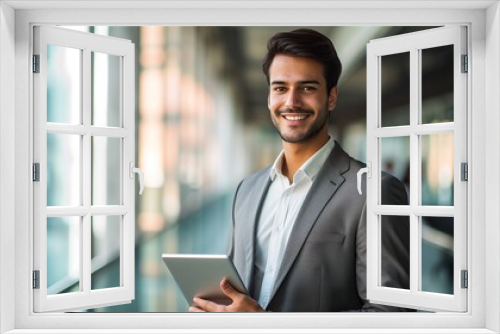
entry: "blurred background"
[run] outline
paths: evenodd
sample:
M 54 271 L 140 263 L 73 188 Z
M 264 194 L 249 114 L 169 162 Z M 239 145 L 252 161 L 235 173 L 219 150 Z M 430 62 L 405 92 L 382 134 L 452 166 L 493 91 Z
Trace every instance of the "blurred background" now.
M 221 254 L 226 252 L 230 231 L 232 197 L 239 181 L 252 172 L 272 163 L 281 149 L 281 142 L 269 119 L 267 104 L 267 83 L 261 69 L 261 60 L 266 51 L 266 40 L 278 31 L 292 31 L 295 27 L 121 27 L 67 27 L 68 28 L 127 39 L 135 43 L 136 61 L 136 162 L 146 175 L 144 195 L 136 197 L 135 300 L 130 304 L 93 309 L 85 312 L 183 312 L 188 306 L 160 258 L 162 253 L 188 253 Z M 373 39 L 432 28 L 428 27 L 312 27 L 333 39 L 343 65 L 343 72 L 338 85 L 339 96 L 337 106 L 330 123 L 331 133 L 350 155 L 362 161 L 366 161 L 366 44 Z M 422 217 L 422 291 L 453 294 L 453 218 Z M 422 122 L 453 122 L 453 92 L 452 49 L 444 47 L 426 52 L 422 59 L 422 108 L 425 112 Z M 422 205 L 453 205 L 453 135 L 432 135 L 422 139 Z M 79 283 L 71 260 L 78 251 L 78 228 L 73 224 L 52 218 L 47 222 L 48 242 L 48 294 L 78 291 Z M 386 56 L 382 61 L 382 126 L 409 125 L 409 55 Z M 92 289 L 119 286 L 120 264 L 119 218 L 100 218 L 104 223 L 92 222 Z M 48 154 L 55 156 L 48 161 L 48 205 L 67 205 L 66 200 L 78 195 L 78 189 L 61 190 L 62 185 L 49 176 L 64 173 L 60 168 L 78 160 L 78 145 L 47 135 Z M 114 56 L 95 55 L 92 59 L 92 80 L 94 100 L 109 110 L 116 108 L 120 66 Z M 93 197 L 97 202 L 101 194 L 106 194 L 108 203 L 118 196 L 112 191 L 119 179 L 113 176 L 119 159 L 119 143 L 93 142 L 93 159 L 105 161 L 106 171 L 98 164 L 92 167 L 93 177 L 107 182 L 95 182 Z M 381 144 L 382 168 L 394 174 L 409 187 L 409 138 L 385 138 Z M 63 73 L 60 78 L 54 77 L 48 85 L 48 122 L 61 122 L 59 109 L 51 94 L 65 85 Z M 56 47 L 49 50 L 49 66 L 67 66 L 69 72 L 73 65 L 66 62 L 64 52 Z M 100 125 L 113 126 L 121 116 L 110 111 Z M 96 121 L 107 112 L 95 108 L 93 117 Z

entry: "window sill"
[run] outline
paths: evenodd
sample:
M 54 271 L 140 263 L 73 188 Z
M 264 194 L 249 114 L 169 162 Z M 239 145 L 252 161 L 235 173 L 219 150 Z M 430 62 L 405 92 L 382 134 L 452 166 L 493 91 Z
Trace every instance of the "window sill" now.
M 297 334 L 309 333 L 314 334 L 338 334 L 342 333 L 351 334 L 369 334 L 373 333 L 396 334 L 449 334 L 453 333 L 460 334 L 494 334 L 495 332 L 485 329 L 424 329 L 420 330 L 410 329 L 242 329 L 238 330 L 232 329 L 154 329 L 146 330 L 130 329 L 126 330 L 122 329 L 110 329 L 106 330 L 98 329 L 75 329 L 71 330 L 65 329 L 17 329 L 6 332 L 5 334 L 84 334 L 168 334 L 200 334 L 204 333 L 215 334 L 251 333 L 266 334 L 296 333 Z

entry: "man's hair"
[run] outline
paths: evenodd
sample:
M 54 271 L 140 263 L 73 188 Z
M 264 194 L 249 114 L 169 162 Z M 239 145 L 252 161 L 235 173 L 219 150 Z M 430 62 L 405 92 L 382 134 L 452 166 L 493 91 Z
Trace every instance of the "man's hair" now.
M 314 30 L 308 29 L 298 29 L 290 32 L 281 32 L 276 34 L 270 38 L 267 44 L 268 51 L 263 60 L 262 67 L 263 71 L 267 78 L 268 84 L 270 84 L 269 71 L 271 65 L 276 55 L 281 54 L 289 56 L 311 58 L 323 64 L 328 94 L 332 88 L 336 86 L 341 73 L 342 67 L 341 63 L 334 46 L 331 40 L 322 34 Z

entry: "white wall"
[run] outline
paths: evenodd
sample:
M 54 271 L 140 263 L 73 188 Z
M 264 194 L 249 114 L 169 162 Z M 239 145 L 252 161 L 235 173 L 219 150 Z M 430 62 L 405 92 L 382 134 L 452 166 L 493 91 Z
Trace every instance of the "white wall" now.
M 496 90 L 489 88 L 500 83 L 500 25 L 499 21 L 500 13 L 500 5 L 497 3 L 488 8 L 487 12 L 486 27 L 486 63 L 487 71 L 495 74 L 486 76 L 486 138 L 485 153 L 481 152 L 485 157 L 485 174 L 487 178 L 486 189 L 486 219 L 490 222 L 487 226 L 486 235 L 486 252 L 500 258 L 500 246 L 498 243 L 500 232 L 500 201 L 498 188 L 500 190 L 500 174 L 499 170 L 500 162 L 498 151 L 500 150 L 500 96 Z M 486 263 L 486 279 L 492 283 L 486 285 L 492 287 L 486 293 L 486 328 L 495 331 L 496 333 L 500 332 L 500 324 L 498 314 L 500 314 L 500 284 L 500 269 L 497 264 Z

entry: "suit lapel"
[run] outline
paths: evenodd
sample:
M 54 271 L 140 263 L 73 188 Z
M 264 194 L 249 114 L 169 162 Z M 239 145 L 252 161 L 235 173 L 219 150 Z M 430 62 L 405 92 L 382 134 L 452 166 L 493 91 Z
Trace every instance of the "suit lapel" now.
M 332 152 L 313 183 L 309 192 L 305 199 L 292 230 L 278 275 L 272 292 L 271 299 L 279 288 L 288 273 L 300 251 L 306 239 L 317 220 L 320 214 L 336 192 L 344 182 L 345 178 L 341 175 L 349 168 L 349 156 L 343 151 L 337 142 Z
M 255 248 L 256 240 L 255 231 L 265 197 L 271 183 L 269 175 L 269 169 L 265 169 L 266 172 L 262 174 L 256 182 L 256 185 L 253 189 L 251 196 L 249 197 L 255 199 L 248 202 L 247 211 L 247 221 L 241 225 L 241 232 L 248 237 L 245 245 L 245 265 L 243 269 L 242 278 L 247 288 L 251 289 L 253 285 L 253 272 L 255 257 Z

